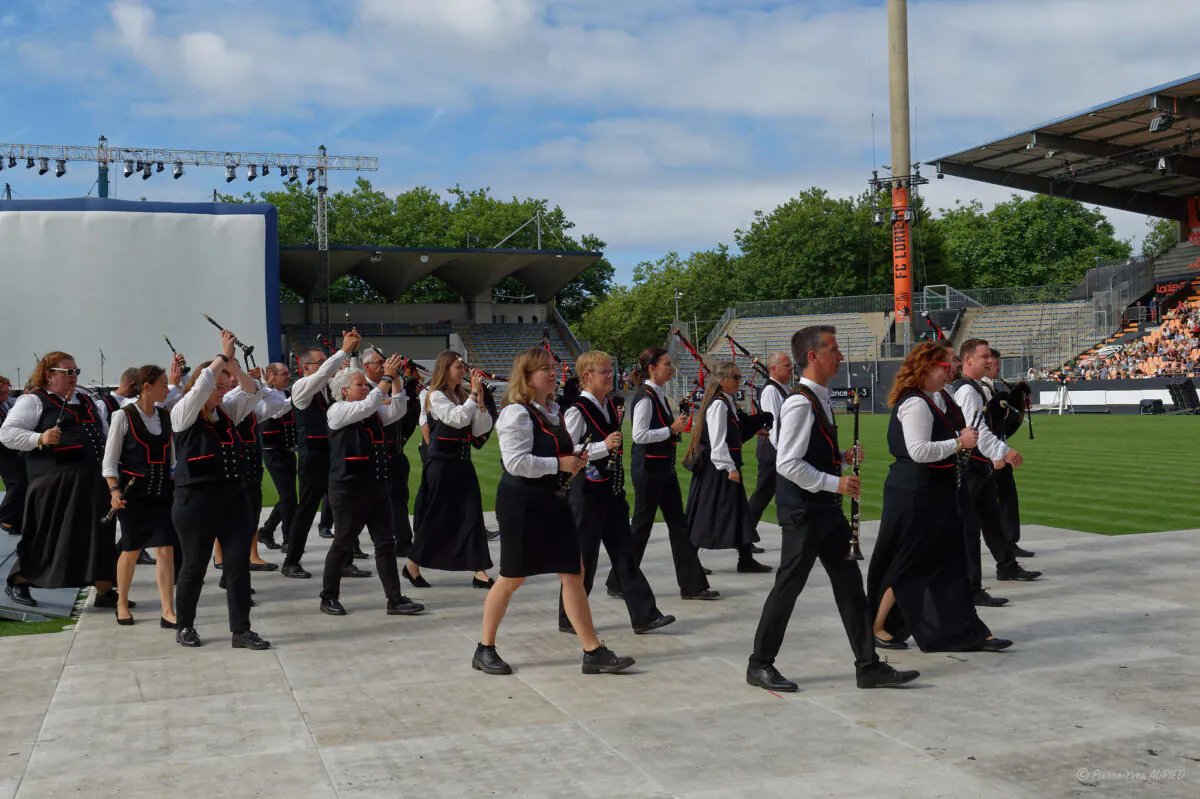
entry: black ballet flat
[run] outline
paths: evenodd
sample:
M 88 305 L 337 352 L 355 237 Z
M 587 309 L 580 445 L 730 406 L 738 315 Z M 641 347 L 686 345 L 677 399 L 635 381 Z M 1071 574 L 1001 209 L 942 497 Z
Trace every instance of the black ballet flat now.
M 428 588 L 432 585 L 421 575 L 413 576 L 406 567 L 405 567 L 400 570 L 402 575 L 416 588 Z
M 134 625 L 135 621 L 134 617 L 122 618 L 114 611 L 118 625 L 123 626 L 130 626 Z
M 160 628 L 165 629 L 177 629 L 177 625 L 175 622 L 171 622 L 165 619 L 165 617 L 160 617 Z
M 875 636 L 874 641 L 875 647 L 878 648 L 892 650 L 904 650 L 909 648 L 909 645 L 904 641 L 898 641 L 894 639 L 886 640 Z
M 487 590 L 495 585 L 495 578 L 490 578 L 486 581 L 482 581 L 472 576 L 472 587 L 475 588 Z

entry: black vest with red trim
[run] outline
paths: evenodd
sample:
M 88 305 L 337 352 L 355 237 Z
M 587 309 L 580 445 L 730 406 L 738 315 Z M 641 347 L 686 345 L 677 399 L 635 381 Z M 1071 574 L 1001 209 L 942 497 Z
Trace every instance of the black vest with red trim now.
M 24 454 L 22 451 L 10 449 L 0 442 L 0 462 L 4 463 L 6 468 L 13 469 L 20 469 L 24 470 Z M 7 403 L 0 403 L 0 425 L 2 425 L 7 416 L 10 409 Z
M 297 446 L 296 414 L 294 408 L 290 408 L 286 413 L 279 417 L 262 422 L 259 426 L 260 441 L 262 449 L 267 450 L 283 449 L 294 450 Z M 285 390 L 285 394 L 290 396 L 290 390 Z
M 725 443 L 736 468 L 740 470 L 743 464 L 742 447 L 743 442 L 740 424 L 738 416 L 730 401 L 725 398 L 723 394 L 719 393 L 711 401 L 721 403 L 724 407 L 726 415 L 726 426 Z M 708 408 L 704 408 L 704 415 L 705 422 L 700 440 L 697 444 L 697 449 L 702 459 L 711 460 L 712 443 L 710 427 L 707 422 L 707 414 Z
M 426 459 L 441 460 L 470 460 L 471 456 L 472 423 L 460 428 L 456 428 L 427 413 L 430 439 L 426 455 Z M 478 407 L 476 413 L 485 413 L 483 408 Z
M 60 428 L 61 434 L 59 444 L 31 451 L 26 454 L 27 475 L 31 481 L 46 474 L 72 468 L 94 467 L 98 468 L 105 444 L 103 428 L 95 406 L 89 397 L 81 392 L 77 392 L 78 403 L 66 405 L 66 411 L 62 412 L 63 400 L 43 389 L 38 389 L 33 393 L 40 399 L 42 411 L 34 432 L 41 433 L 56 426 Z M 63 420 L 58 421 L 60 412 Z
M 986 393 L 981 385 L 976 381 L 967 377 L 963 377 L 953 383 L 956 393 L 964 386 L 970 386 L 979 397 L 984 412 L 981 418 L 981 424 L 986 425 L 989 430 L 993 430 L 992 418 Z M 993 473 L 994 467 L 990 459 L 982 455 L 977 447 L 971 449 L 966 460 L 968 471 L 985 478 Z M 956 403 L 955 407 L 961 417 L 962 413 Z
M 385 431 L 395 425 L 384 426 L 377 411 L 361 421 L 330 432 L 330 482 L 335 483 L 354 481 L 388 482 L 391 477 L 391 459 L 392 451 Z
M 941 487 L 953 490 L 956 484 L 956 459 L 954 455 L 933 463 L 916 463 L 909 455 L 902 425 L 898 416 L 899 409 L 909 398 L 916 397 L 927 404 L 933 416 L 933 423 L 930 436 L 931 441 L 951 440 L 957 438 L 957 431 L 951 418 L 946 411 L 941 410 L 929 396 L 917 389 L 910 389 L 901 394 L 891 412 L 887 436 L 889 451 L 895 460 L 890 469 L 886 484 L 899 488 L 914 490 L 926 487 Z M 958 407 L 948 400 L 947 407 L 953 414 Z
M 823 473 L 837 476 L 841 475 L 841 457 L 836 422 L 827 413 L 825 406 L 808 386 L 800 383 L 789 396 L 804 396 L 812 407 L 812 419 L 807 448 L 802 459 Z M 826 491 L 812 492 L 802 489 L 790 480 L 781 476 L 777 479 L 776 492 L 776 501 L 779 508 L 801 508 L 807 505 L 838 505 L 841 501 L 840 495 Z
M 186 430 L 173 432 L 176 455 L 175 481 L 177 486 L 182 487 L 198 484 L 220 482 L 239 482 L 242 478 L 242 457 L 235 425 L 220 406 L 215 411 L 215 421 L 208 421 L 201 412 Z
M 645 479 L 662 478 L 674 474 L 676 463 L 676 449 L 678 438 L 673 432 L 666 440 L 650 444 L 633 443 L 631 469 L 632 477 L 635 483 Z M 630 405 L 631 417 L 636 416 L 636 410 L 640 402 L 650 402 L 649 430 L 656 430 L 669 427 L 673 418 L 669 410 L 659 399 L 654 389 L 648 385 L 644 384 L 635 394 Z
M 571 454 L 573 450 L 573 444 L 560 415 L 559 424 L 553 424 L 530 403 L 521 403 L 522 406 L 530 416 L 533 433 L 533 443 L 531 449 L 531 454 L 538 457 L 550 457 L 555 458 Z M 510 483 L 548 488 L 552 491 L 557 491 L 559 487 L 559 473 L 535 478 L 519 477 L 510 474 L 507 470 L 503 468 L 500 481 Z
M 109 419 L 111 420 L 113 414 L 122 408 L 120 398 L 114 393 L 109 392 L 100 399 L 107 409 L 109 414 Z
M 779 408 L 782 409 L 782 402 L 790 395 L 784 386 L 771 378 L 767 378 L 766 382 L 758 391 L 758 407 L 761 412 L 766 406 L 763 400 L 768 389 L 778 392 L 781 398 Z M 756 447 L 756 456 L 759 463 L 772 463 L 776 461 L 777 453 L 775 448 L 770 442 L 769 438 L 763 437 L 758 440 Z
M 242 459 L 242 477 L 248 485 L 261 484 L 264 474 L 264 467 L 262 459 L 262 445 L 260 439 L 260 431 L 256 415 L 252 410 L 235 429 L 239 440 Z
M 618 450 L 595 462 L 590 461 L 574 482 L 580 486 L 577 490 L 591 496 L 624 496 L 622 450 Z M 573 407 L 579 411 L 585 425 L 585 432 L 580 443 L 585 445 L 602 442 L 612 433 L 620 429 L 617 410 L 610 396 L 605 398 L 607 418 L 595 402 L 581 394 L 575 401 Z
M 129 429 L 123 440 L 118 466 L 120 486 L 125 497 L 167 497 L 172 494 L 174 485 L 169 461 L 171 437 L 170 413 L 164 408 L 158 407 L 154 409 L 160 424 L 160 433 L 156 435 L 150 432 L 138 408 L 132 403 L 119 410 L 127 417 Z M 136 477 L 136 481 L 131 488 L 128 483 Z
M 306 408 L 302 409 L 295 407 L 293 399 L 295 430 L 300 451 L 325 452 L 329 450 L 329 433 L 326 413 L 331 403 L 326 389 L 323 388 L 314 395 Z

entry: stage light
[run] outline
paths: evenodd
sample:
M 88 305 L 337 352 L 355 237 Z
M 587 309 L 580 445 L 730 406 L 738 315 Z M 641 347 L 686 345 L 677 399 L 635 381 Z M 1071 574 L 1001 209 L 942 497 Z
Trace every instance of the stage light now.
M 254 164 L 249 164 L 247 167 L 247 181 L 254 181 L 257 177 L 257 166 Z
M 146 180 L 150 178 L 152 174 L 152 164 L 149 162 L 145 162 L 143 166 L 142 173 L 142 179 Z
M 10 154 L 8 161 L 8 166 L 10 169 L 16 167 L 16 157 Z
M 38 174 L 42 175 L 46 174 L 49 170 L 49 159 L 46 157 L 41 157 L 38 159 L 39 165 Z
M 56 162 L 55 176 L 61 178 L 67 171 L 65 159 L 58 159 Z
M 299 167 L 294 165 L 289 168 L 289 182 L 294 182 L 298 179 Z
M 136 171 L 140 172 L 144 170 L 146 164 L 141 160 L 136 161 Z
M 231 182 L 236 179 L 236 167 L 233 165 L 226 165 L 226 183 Z
M 134 163 L 130 160 L 124 161 L 123 173 L 124 177 L 128 178 L 133 174 L 134 170 Z
M 163 162 L 160 161 L 156 163 L 156 167 L 155 171 L 159 173 L 163 172 L 165 167 Z
M 1164 176 L 1168 174 L 1170 170 L 1169 164 L 1167 158 L 1164 156 L 1160 156 L 1158 160 L 1156 169 L 1159 174 Z
M 1152 120 L 1149 127 L 1150 133 L 1158 133 L 1170 129 L 1174 121 L 1174 115 L 1169 111 L 1163 111 Z
M 313 168 L 307 168 L 306 173 L 306 185 L 310 185 L 316 181 L 316 170 Z
M 35 166 L 34 159 L 31 155 L 30 157 L 27 157 L 26 166 L 27 169 L 31 169 Z
M 184 172 L 182 160 L 174 162 L 173 177 L 177 179 L 183 176 Z
M 881 211 L 875 210 L 873 217 L 873 221 L 875 225 L 882 225 L 884 221 L 883 215 Z
M 270 175 L 269 164 L 265 163 L 262 165 L 261 174 L 265 177 Z

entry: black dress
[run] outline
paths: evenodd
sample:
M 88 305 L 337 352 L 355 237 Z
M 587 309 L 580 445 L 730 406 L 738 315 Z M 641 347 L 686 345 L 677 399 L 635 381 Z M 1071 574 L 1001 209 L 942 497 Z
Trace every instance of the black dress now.
M 689 490 L 687 506 L 687 521 L 692 544 L 701 549 L 735 549 L 759 541 L 754 518 L 750 512 L 745 485 L 729 479 L 729 472 L 716 467 L 711 460 L 712 441 L 710 437 L 711 427 L 707 422 L 709 406 L 703 409 L 705 421 L 704 428 L 696 449 L 696 462 L 691 464 L 693 476 Z M 753 417 L 740 413 L 723 393 L 714 396 L 711 402 L 723 404 L 726 412 L 726 428 L 725 443 L 736 468 L 741 471 L 743 463 L 742 447 L 744 434 L 754 435 L 755 430 L 743 430 L 743 426 L 752 427 L 756 424 Z
M 992 634 L 975 611 L 966 569 L 965 545 L 957 502 L 957 459 L 953 456 L 934 463 L 917 463 L 910 458 L 898 414 L 899 407 L 914 397 L 928 404 L 934 418 L 930 441 L 952 440 L 964 425 L 951 400 L 945 412 L 924 392 L 911 391 L 903 395 L 892 410 L 888 433 L 889 451 L 895 459 L 885 482 L 881 525 L 868 572 L 868 595 L 873 614 L 889 586 L 893 591 L 896 602 L 884 625 L 895 640 L 903 641 L 911 634 L 922 651 L 961 651 L 978 645 Z
M 430 440 L 414 508 L 413 543 L 408 558 L 418 566 L 447 571 L 482 571 L 492 567 L 483 518 L 481 493 L 477 476 L 471 460 L 471 423 L 462 428 L 455 428 L 429 414 L 428 419 Z
M 501 551 L 500 575 L 504 577 L 519 578 L 541 574 L 560 573 L 580 574 L 582 561 L 574 519 L 565 491 L 560 488 L 560 473 L 535 478 L 517 477 L 504 470 L 497 489 L 496 512 L 500 531 Z M 571 437 L 560 419 L 554 423 L 530 404 L 521 404 L 531 421 L 533 432 L 532 455 L 557 458 L 573 452 Z
M 141 549 L 177 545 L 177 538 L 171 515 L 174 486 L 171 470 L 171 429 L 169 412 L 164 408 L 155 408 L 161 427 L 158 435 L 151 434 L 138 409 L 131 404 L 118 411 L 125 414 L 130 427 L 122 443 L 122 451 L 118 462 L 119 482 L 126 506 L 117 513 L 122 535 L 117 547 L 122 551 L 137 551 Z

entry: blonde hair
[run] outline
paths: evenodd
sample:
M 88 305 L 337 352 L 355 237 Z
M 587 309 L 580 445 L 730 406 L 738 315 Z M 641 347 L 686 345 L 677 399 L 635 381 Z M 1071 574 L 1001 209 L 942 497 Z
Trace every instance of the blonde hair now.
M 606 363 L 611 364 L 613 361 L 610 355 L 604 351 L 594 350 L 590 350 L 581 354 L 576 361 L 575 370 L 578 375 L 582 376 L 585 372 L 592 371 L 597 371 L 599 367 Z
M 462 358 L 458 354 L 450 350 L 444 350 L 437 358 L 427 390 L 424 406 L 426 414 L 430 409 L 430 395 L 435 391 L 441 391 L 458 404 L 464 404 L 469 394 L 460 382 L 455 385 L 450 385 L 450 368 Z
M 553 368 L 554 364 L 549 353 L 544 348 L 531 348 L 520 352 L 514 360 L 510 374 L 508 388 L 504 400 L 504 405 L 529 403 L 534 400 L 534 392 L 529 379 L 533 373 L 548 366 Z
M 704 424 L 708 409 L 721 390 L 721 382 L 732 377 L 737 367 L 735 363 L 731 361 L 720 360 L 713 362 L 703 398 L 699 417 L 695 420 L 685 459 L 689 459 L 693 457 L 699 442 L 703 436 Z
M 903 394 L 910 390 L 921 390 L 925 377 L 935 366 L 935 361 L 948 361 L 953 357 L 951 349 L 933 342 L 924 342 L 911 349 L 897 373 L 887 399 L 888 408 L 895 406 Z

